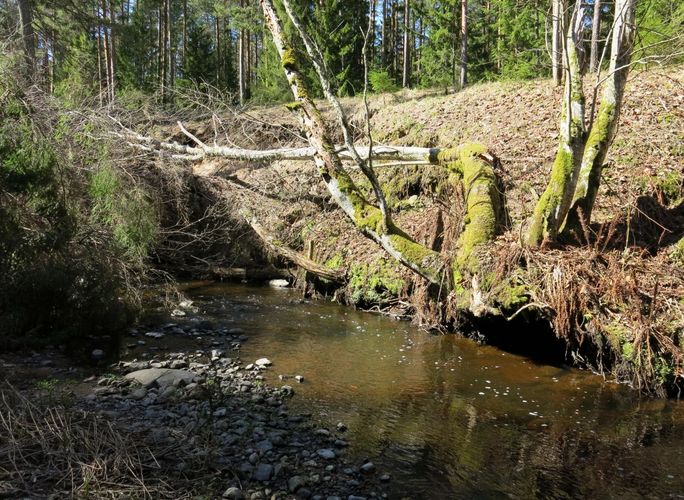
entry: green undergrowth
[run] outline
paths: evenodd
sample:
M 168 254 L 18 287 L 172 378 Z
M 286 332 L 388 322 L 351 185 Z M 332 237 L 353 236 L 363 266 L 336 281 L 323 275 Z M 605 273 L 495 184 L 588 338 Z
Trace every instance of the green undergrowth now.
M 11 72 L 0 71 L 0 339 L 6 347 L 53 345 L 68 345 L 72 354 L 89 353 L 95 343 L 109 352 L 117 352 L 108 345 L 114 343 L 119 332 L 132 320 L 135 309 L 135 290 L 146 270 L 145 259 L 158 230 L 159 222 L 146 189 L 142 185 L 112 166 L 115 156 L 95 121 L 83 118 L 83 113 L 66 113 L 61 102 L 51 96 L 38 93 L 25 94 L 21 84 Z

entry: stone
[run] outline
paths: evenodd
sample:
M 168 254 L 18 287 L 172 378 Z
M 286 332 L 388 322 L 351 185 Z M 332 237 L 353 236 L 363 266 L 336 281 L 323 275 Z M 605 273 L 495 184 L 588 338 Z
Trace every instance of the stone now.
M 272 364 L 272 362 L 267 358 L 260 358 L 256 360 L 254 364 L 258 367 L 264 367 L 271 366 Z
M 288 490 L 292 493 L 294 493 L 301 488 L 306 485 L 306 480 L 301 476 L 296 475 L 288 479 Z
M 273 279 L 269 281 L 269 286 L 276 288 L 286 288 L 290 286 L 288 281 L 284 279 Z
M 336 425 L 336 430 L 337 428 L 338 432 L 346 432 L 347 428 L 347 427 L 344 423 L 340 422 Z
M 380 476 L 379 479 L 382 482 L 388 482 L 392 479 L 391 478 L 390 474 L 385 473 Z
M 133 391 L 129 394 L 130 399 L 136 400 L 140 400 L 146 397 L 148 392 L 144 387 L 142 387 Z
M 239 488 L 232 486 L 234 487 L 229 487 L 223 494 L 223 498 L 231 500 L 243 500 L 244 498 L 243 492 Z
M 125 379 L 137 382 L 145 388 L 149 388 L 155 386 L 162 388 L 172 385 L 185 385 L 194 382 L 196 375 L 189 371 L 176 369 L 160 368 L 146 368 L 148 369 L 138 370 L 125 375 Z
M 217 418 L 221 418 L 226 416 L 227 414 L 227 409 L 224 407 L 220 408 L 219 408 L 213 412 L 213 416 Z
M 174 309 L 171 314 L 172 316 L 177 317 L 182 317 L 186 316 L 186 312 L 180 309 Z
M 257 443 L 256 442 L 256 447 L 259 452 L 264 453 L 273 449 L 273 445 L 271 441 L 267 440 L 264 440 Z
M 300 375 L 297 375 L 293 378 L 299 383 L 303 383 L 304 381 L 304 377 Z
M 365 497 L 354 495 L 349 495 L 347 498 L 347 500 L 367 500 L 367 497 Z
M 172 399 L 173 399 L 176 394 L 177 390 L 176 386 L 172 385 L 165 386 L 157 397 L 156 402 L 159 403 L 163 403 Z
M 105 358 L 105 352 L 101 349 L 94 349 L 91 353 L 91 358 L 95 361 L 99 361 Z
M 148 337 L 152 338 L 159 339 L 164 337 L 164 334 L 165 333 L 152 331 L 150 332 L 145 333 L 145 336 Z
M 179 359 L 177 360 L 173 360 L 170 364 L 170 368 L 173 369 L 179 369 L 186 368 L 188 363 L 184 360 Z
M 336 455 L 334 451 L 330 449 L 320 449 L 315 453 L 322 458 L 327 459 L 333 459 L 337 456 Z
M 361 471 L 365 473 L 370 473 L 374 471 L 375 469 L 375 467 L 373 463 L 371 462 L 365 462 L 360 468 Z
M 257 466 L 253 476 L 255 480 L 262 482 L 270 480 L 273 475 L 274 471 L 274 467 L 270 464 L 262 463 Z

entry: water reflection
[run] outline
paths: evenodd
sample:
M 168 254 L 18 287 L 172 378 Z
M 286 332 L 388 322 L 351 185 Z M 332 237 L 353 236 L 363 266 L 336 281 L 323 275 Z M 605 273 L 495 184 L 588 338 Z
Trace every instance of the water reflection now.
M 621 497 L 684 498 L 684 406 L 679 402 L 643 400 L 626 388 L 606 382 L 590 373 L 533 363 L 527 359 L 451 336 L 430 336 L 407 324 L 322 302 L 303 303 L 294 292 L 230 285 L 205 285 L 187 291 L 199 306 L 202 318 L 227 327 L 242 327 L 251 338 L 243 345 L 242 356 L 246 362 L 266 355 L 275 362 L 269 376 L 273 384 L 279 384 L 278 375 L 303 375 L 306 382 L 296 387 L 298 395 L 291 404 L 329 423 L 345 422 L 354 436 L 354 455 L 372 458 L 380 470 L 391 472 L 393 498 L 458 498 L 541 497 L 548 498 Z

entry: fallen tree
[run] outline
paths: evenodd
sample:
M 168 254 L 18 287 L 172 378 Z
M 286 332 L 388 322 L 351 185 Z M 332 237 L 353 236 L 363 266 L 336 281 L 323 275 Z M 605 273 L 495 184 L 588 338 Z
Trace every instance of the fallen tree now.
M 418 281 L 429 283 L 431 302 L 441 309 L 440 320 L 448 323 L 486 316 L 510 320 L 522 317 L 552 322 L 557 336 L 565 338 L 577 364 L 588 364 L 600 370 L 608 369 L 648 391 L 662 393 L 665 386 L 674 387 L 684 374 L 684 357 L 670 329 L 667 334 L 648 325 L 658 297 L 658 282 L 650 295 L 631 285 L 629 280 L 610 280 L 620 265 L 615 259 L 595 259 L 599 248 L 612 238 L 610 226 L 603 241 L 600 233 L 593 248 L 587 248 L 588 256 L 567 251 L 563 257 L 554 253 L 555 262 L 533 248 L 580 229 L 586 234 L 603 164 L 616 129 L 631 54 L 635 0 L 617 1 L 608 76 L 596 83 L 604 86 L 597 116 L 593 117 L 594 103 L 587 121 L 579 62 L 583 27 L 582 5 L 577 4 L 565 39 L 566 79 L 560 119 L 560 140 L 547 189 L 539 200 L 524 237 L 508 233 L 506 203 L 497 158 L 484 145 L 471 143 L 451 147 L 433 148 L 357 145 L 351 141 L 348 122 L 314 44 L 286 0 L 282 3 L 300 41 L 296 44 L 288 39 L 271 0 L 261 0 L 261 6 L 295 100 L 287 106 L 296 115 L 310 146 L 256 151 L 207 145 L 178 123 L 190 145 L 155 140 L 122 127 L 118 134 L 136 147 L 191 160 L 214 157 L 251 162 L 271 162 L 279 160 L 313 160 L 331 198 L 357 230 L 382 247 L 390 257 L 415 273 Z M 395 222 L 373 168 L 408 164 L 429 166 L 449 171 L 448 181 L 464 197 L 451 203 L 463 203 L 463 220 L 446 252 L 419 243 Z M 270 249 L 308 271 L 330 281 L 344 282 L 345 271 L 332 271 L 275 240 L 258 222 L 248 217 L 248 222 Z M 344 145 L 335 144 L 301 72 L 299 60 L 305 55 L 313 64 L 326 97 L 331 104 Z M 648 301 L 648 315 L 618 316 L 632 326 L 616 326 L 615 311 L 631 300 Z M 203 167 L 202 175 L 220 174 L 221 166 Z M 581 357 L 587 348 L 595 354 L 595 361 Z M 509 244 L 492 244 L 499 234 Z M 609 293 L 615 302 L 606 303 L 601 293 Z M 359 178 L 370 186 L 370 190 L 359 186 Z M 667 366 L 666 375 L 658 366 Z M 561 258 L 574 264 L 563 265 Z

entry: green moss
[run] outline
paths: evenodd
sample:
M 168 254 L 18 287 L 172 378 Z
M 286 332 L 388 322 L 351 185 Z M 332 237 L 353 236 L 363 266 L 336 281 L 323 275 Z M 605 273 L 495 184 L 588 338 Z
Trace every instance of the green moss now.
M 631 354 L 633 352 L 630 332 L 625 326 L 625 325 L 616 320 L 614 320 L 602 326 L 605 333 L 607 340 L 614 352 L 622 354 L 626 352 L 631 353 L 625 358 L 631 358 Z M 630 346 L 626 348 L 625 346 Z
M 657 182 L 656 189 L 662 196 L 662 197 L 666 205 L 677 205 L 682 202 L 684 194 L 684 174 L 674 171 L 668 174 Z
M 462 168 L 464 189 L 466 196 L 466 207 L 465 226 L 457 242 L 457 255 L 452 266 L 461 274 L 465 273 L 473 275 L 479 273 L 479 262 L 476 252 L 477 247 L 490 241 L 496 233 L 498 227 L 502 201 L 496 183 L 496 177 L 491 166 L 479 157 L 487 150 L 482 144 L 473 143 L 464 145 L 458 148 L 459 154 L 459 161 Z
M 400 276 L 390 261 L 384 258 L 380 258 L 369 264 L 364 263 L 352 265 L 350 272 L 349 288 L 352 301 L 356 304 L 362 304 L 367 305 L 386 303 L 390 298 L 398 296 L 405 284 L 404 280 Z
M 561 143 L 555 158 L 550 180 L 548 185 L 535 207 L 527 237 L 527 243 L 531 246 L 538 246 L 547 238 L 554 238 L 557 230 L 556 223 L 556 215 L 562 202 L 566 187 L 571 178 L 574 166 L 572 153 Z
M 329 269 L 337 270 L 342 268 L 344 263 L 344 258 L 342 254 L 338 252 L 328 259 L 324 264 L 325 267 Z
M 529 302 L 529 294 L 526 286 L 522 285 L 514 285 L 506 284 L 497 291 L 496 301 L 501 305 L 502 310 L 512 311 Z
M 297 63 L 295 51 L 291 48 L 284 48 L 281 58 L 281 63 L 283 68 L 287 70 L 296 70 Z
M 671 382 L 675 372 L 673 365 L 665 358 L 661 356 L 656 356 L 654 363 L 654 369 L 657 381 L 662 385 L 667 385 Z
M 301 110 L 301 103 L 297 102 L 293 102 L 285 104 L 285 107 L 289 110 L 294 112 L 299 110 L 300 108 Z

